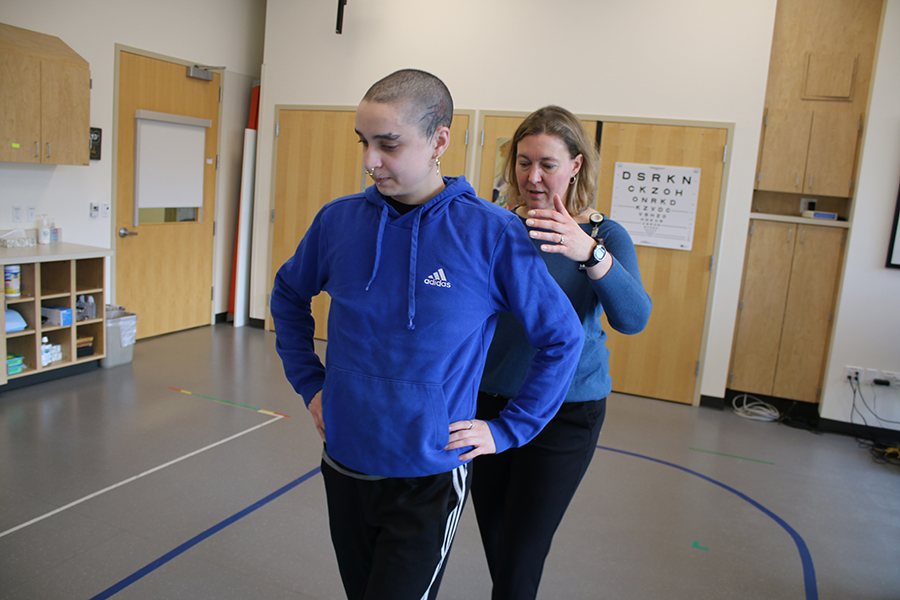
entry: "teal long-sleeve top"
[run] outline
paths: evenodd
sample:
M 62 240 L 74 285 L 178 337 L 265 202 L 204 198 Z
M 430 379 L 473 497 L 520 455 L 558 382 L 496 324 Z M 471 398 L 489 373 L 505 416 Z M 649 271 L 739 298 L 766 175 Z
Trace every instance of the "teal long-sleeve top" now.
M 609 352 L 605 344 L 607 337 L 599 317 L 606 312 L 608 322 L 617 331 L 627 334 L 635 334 L 643 330 L 649 319 L 652 303 L 642 284 L 634 246 L 629 234 L 621 225 L 609 219 L 604 219 L 599 228 L 597 235 L 613 258 L 613 266 L 601 280 L 591 280 L 578 264 L 559 254 L 540 252 L 539 245 L 545 242 L 533 240 L 550 273 L 562 289 L 575 309 L 584 329 L 585 338 L 582 353 L 564 402 L 590 401 L 604 398 L 611 392 L 612 382 L 609 373 Z M 529 363 L 536 350 L 529 344 L 523 328 L 510 312 L 500 313 L 495 333 L 487 356 L 480 389 L 484 392 L 510 397 L 516 396 L 521 383 L 525 380 Z M 592 225 L 582 224 L 584 230 L 590 234 Z M 534 297 L 533 302 L 543 302 L 544 298 Z

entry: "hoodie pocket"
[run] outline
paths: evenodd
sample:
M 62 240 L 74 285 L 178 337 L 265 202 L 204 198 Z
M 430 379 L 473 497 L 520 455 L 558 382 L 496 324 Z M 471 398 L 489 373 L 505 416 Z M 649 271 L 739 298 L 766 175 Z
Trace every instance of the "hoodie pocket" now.
M 323 415 L 329 454 L 349 468 L 373 475 L 395 475 L 399 473 L 415 473 L 428 471 L 449 440 L 449 418 L 442 388 L 438 385 L 380 378 L 332 367 L 326 377 L 323 392 Z

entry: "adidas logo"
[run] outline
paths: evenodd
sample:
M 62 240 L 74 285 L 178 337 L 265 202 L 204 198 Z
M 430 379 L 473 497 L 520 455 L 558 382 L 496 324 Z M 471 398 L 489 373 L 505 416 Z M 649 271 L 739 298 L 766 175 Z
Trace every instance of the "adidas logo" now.
M 440 287 L 449 288 L 451 287 L 451 283 L 448 281 L 442 268 L 425 279 L 424 284 Z

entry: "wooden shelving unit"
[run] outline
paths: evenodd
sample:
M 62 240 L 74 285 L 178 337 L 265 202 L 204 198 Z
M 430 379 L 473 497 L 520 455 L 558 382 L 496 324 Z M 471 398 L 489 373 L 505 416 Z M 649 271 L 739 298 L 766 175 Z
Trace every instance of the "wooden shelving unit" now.
M 70 244 L 58 244 L 39 248 L 0 249 L 0 261 L 3 265 L 16 264 L 20 266 L 21 296 L 5 298 L 6 308 L 17 311 L 26 321 L 27 327 L 22 331 L 4 333 L 5 354 L 17 354 L 23 357 L 24 368 L 20 373 L 8 376 L 6 367 L 0 373 L 0 385 L 11 380 L 50 370 L 101 359 L 106 355 L 105 324 L 106 293 L 105 288 L 106 258 L 111 252 L 104 250 Z M 41 307 L 52 306 L 71 309 L 73 322 L 69 325 L 42 324 Z M 62 347 L 62 358 L 47 365 L 41 365 L 41 340 L 45 335 L 50 343 Z M 78 296 L 93 297 L 97 318 L 77 320 L 76 305 Z M 93 338 L 93 355 L 77 357 L 77 339 L 85 337 Z

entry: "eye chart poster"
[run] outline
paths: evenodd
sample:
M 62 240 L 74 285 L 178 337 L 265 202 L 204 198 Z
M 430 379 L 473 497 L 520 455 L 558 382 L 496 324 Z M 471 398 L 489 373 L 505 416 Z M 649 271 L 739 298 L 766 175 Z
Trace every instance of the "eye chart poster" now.
M 612 195 L 611 218 L 621 224 L 628 231 L 635 245 L 691 251 L 692 245 L 700 178 L 700 168 L 628 163 L 616 163 Z

